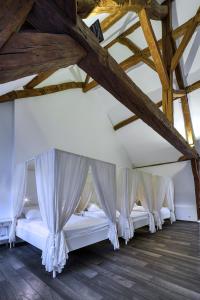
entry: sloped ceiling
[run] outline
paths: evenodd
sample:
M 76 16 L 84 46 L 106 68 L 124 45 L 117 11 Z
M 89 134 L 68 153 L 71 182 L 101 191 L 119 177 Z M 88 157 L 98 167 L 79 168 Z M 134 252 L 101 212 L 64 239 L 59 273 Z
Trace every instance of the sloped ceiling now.
M 140 119 L 127 126 L 117 131 L 116 134 L 120 141 L 124 145 L 133 164 L 137 166 L 146 165 L 162 162 L 175 161 L 182 155 L 144 123 Z M 155 102 L 161 101 L 162 96 L 162 91 L 160 81 L 157 73 L 144 64 L 139 64 L 128 71 L 128 74 L 137 85 Z M 200 30 L 198 27 L 185 51 L 181 62 L 185 76 L 186 84 L 190 84 L 200 79 Z M 115 99 L 101 87 L 97 87 L 88 93 L 98 93 L 101 99 L 105 112 L 113 125 L 133 115 L 130 111 Z M 200 0 L 175 0 L 173 3 L 173 27 L 176 28 L 194 16 L 200 4 Z M 68 68 L 59 70 L 39 85 L 38 87 L 70 81 L 80 81 L 85 79 L 86 74 L 76 66 L 72 66 Z M 104 46 L 133 24 L 139 20 L 135 13 L 127 13 L 124 17 L 108 30 L 104 34 L 104 40 L 101 45 Z M 195 91 L 189 95 L 189 102 L 191 111 L 194 130 L 196 138 L 200 140 L 200 91 Z M 120 62 L 132 55 L 132 52 L 124 46 L 116 44 L 108 50 L 112 56 L 119 62 Z M 31 76 L 15 81 L 0 85 L 0 94 L 4 94 L 15 89 L 20 89 L 35 76 Z M 175 126 L 182 135 L 185 136 L 183 118 L 180 101 L 178 100 L 174 102 L 174 122 Z M 135 32 L 128 36 L 134 43 L 142 49 L 148 47 L 140 27 Z M 152 21 L 152 23 L 157 39 L 161 39 L 161 25 L 159 21 Z M 87 25 L 91 25 L 97 18 L 97 16 L 85 20 Z M 107 17 L 107 14 L 102 14 L 98 16 L 101 21 Z M 179 39 L 176 44 L 180 43 Z M 175 87 L 177 82 L 174 82 Z

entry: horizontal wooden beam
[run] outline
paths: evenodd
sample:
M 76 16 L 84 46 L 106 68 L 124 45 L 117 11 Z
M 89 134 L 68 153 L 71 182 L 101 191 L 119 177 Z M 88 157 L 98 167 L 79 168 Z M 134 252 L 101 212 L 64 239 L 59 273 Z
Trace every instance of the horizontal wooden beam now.
M 29 32 L 25 33 L 20 32 L 13 35 L 0 51 L 0 83 L 3 83 L 21 78 L 27 76 L 37 74 L 41 72 L 44 72 L 50 69 L 57 69 L 78 63 L 86 54 L 86 51 L 69 36 L 62 34 L 34 33 Z
M 32 7 L 34 2 L 33 0 L 2 0 L 0 4 L 1 4 L 0 13 L 0 48 L 4 45 L 13 33 L 20 29 Z
M 32 89 L 20 90 L 13 91 L 1 96 L 0 97 L 0 103 L 11 101 L 13 101 L 17 99 L 27 98 L 39 96 L 47 95 L 49 94 L 67 90 L 69 89 L 82 88 L 83 86 L 83 82 L 68 82 L 66 83 L 58 84 L 54 85 L 50 85 L 45 87 Z

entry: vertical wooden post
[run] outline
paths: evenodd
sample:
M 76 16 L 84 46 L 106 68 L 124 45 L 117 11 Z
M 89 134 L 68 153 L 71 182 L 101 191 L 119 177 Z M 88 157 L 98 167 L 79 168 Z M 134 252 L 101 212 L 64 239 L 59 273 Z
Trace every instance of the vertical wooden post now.
M 196 199 L 197 215 L 199 221 L 200 219 L 200 168 L 199 163 L 200 163 L 198 159 L 192 159 L 191 162 L 192 170 L 194 178 L 195 191 Z
M 171 63 L 173 55 L 172 38 L 172 17 L 171 0 L 166 0 L 164 4 L 168 6 L 168 15 L 162 21 L 162 49 L 163 59 L 165 64 L 169 79 L 169 88 L 165 89 L 163 85 L 163 91 L 162 95 L 163 95 L 162 101 L 163 111 L 166 115 L 168 119 L 172 124 L 173 122 L 173 73 L 171 70 Z

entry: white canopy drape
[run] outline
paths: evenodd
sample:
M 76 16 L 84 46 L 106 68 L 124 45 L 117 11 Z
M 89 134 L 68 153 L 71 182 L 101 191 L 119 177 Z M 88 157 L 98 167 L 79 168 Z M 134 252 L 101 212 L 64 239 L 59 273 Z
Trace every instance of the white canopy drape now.
M 168 207 L 170 210 L 170 219 L 171 223 L 175 222 L 176 220 L 175 214 L 174 199 L 174 187 L 173 180 L 171 178 L 167 178 L 167 182 L 166 197 L 165 196 L 166 203 Z
M 77 206 L 84 186 L 88 171 L 88 158 L 79 156 L 69 153 L 53 149 L 41 155 L 37 156 L 35 161 L 36 175 L 36 181 L 39 205 L 40 207 L 42 218 L 49 231 L 49 235 L 42 253 L 42 262 L 48 272 L 55 271 L 60 272 L 64 266 L 68 257 L 68 252 L 69 252 L 64 235 L 63 228 L 75 210 Z
M 93 198 L 94 200 L 95 192 L 92 176 L 91 173 L 88 173 L 88 174 L 84 188 L 82 193 L 80 199 L 78 206 L 76 210 L 76 212 L 81 212 L 85 210 L 90 202 L 91 202 Z
M 154 175 L 152 177 L 154 196 L 154 213 L 156 225 L 158 229 L 162 229 L 162 225 L 163 221 L 161 217 L 161 209 L 163 205 L 165 199 L 167 188 L 168 179 L 165 177 Z
M 27 168 L 26 162 L 15 166 L 12 176 L 11 197 L 11 216 L 12 220 L 11 227 L 9 233 L 9 242 L 11 243 L 15 241 L 15 232 L 16 228 L 17 218 L 21 215 L 24 204 L 24 201 L 26 189 Z
M 108 163 L 96 160 L 91 160 L 91 164 L 92 174 L 94 182 L 94 184 L 97 196 L 102 208 L 104 211 L 110 222 L 108 237 L 109 239 L 112 243 L 114 247 L 114 249 L 118 249 L 119 248 L 119 244 L 116 225 L 116 169 L 115 165 Z
M 140 173 L 136 171 L 126 168 L 122 169 L 120 169 L 119 174 L 119 178 L 118 183 L 119 187 L 118 196 L 118 208 L 120 212 L 119 223 L 119 235 L 125 239 L 126 243 L 134 236 L 134 227 L 133 220 L 131 217 L 131 213 L 133 208 L 136 201 L 140 178 Z
M 141 181 L 139 191 L 139 199 L 141 202 L 143 207 L 148 211 L 149 215 L 149 229 L 151 233 L 154 233 L 156 231 L 155 227 L 155 223 L 153 215 L 153 202 L 154 198 L 152 180 L 152 175 L 148 173 L 142 172 L 141 173 Z

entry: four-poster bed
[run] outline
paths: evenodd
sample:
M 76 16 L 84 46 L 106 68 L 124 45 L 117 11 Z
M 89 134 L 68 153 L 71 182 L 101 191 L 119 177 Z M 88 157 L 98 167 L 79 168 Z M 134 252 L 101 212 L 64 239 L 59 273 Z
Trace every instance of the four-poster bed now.
M 56 272 L 60 273 L 66 263 L 70 251 L 107 239 L 111 241 L 115 249 L 119 248 L 116 224 L 116 169 L 115 165 L 67 152 L 54 149 L 50 150 L 37 156 L 34 159 L 36 183 L 39 208 L 41 215 L 41 219 L 32 219 L 34 220 L 21 219 L 17 221 L 21 216 L 23 210 L 27 178 L 27 170 L 28 162 L 16 166 L 13 178 L 12 191 L 12 224 L 9 237 L 10 243 L 15 242 L 15 233 L 24 240 L 32 244 L 42 250 L 42 263 L 48 272 L 53 272 L 53 276 L 56 277 Z M 91 169 L 92 177 L 97 197 L 106 216 L 105 220 L 101 218 L 97 219 L 81 216 L 74 215 L 80 199 L 87 177 L 89 166 Z

